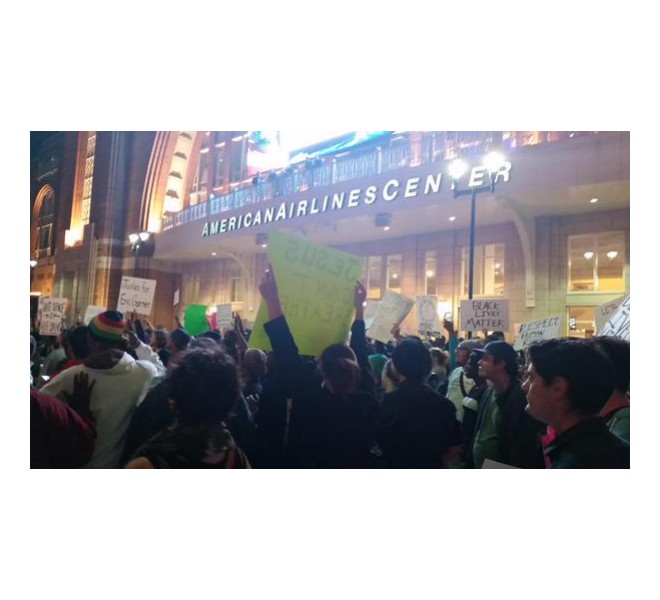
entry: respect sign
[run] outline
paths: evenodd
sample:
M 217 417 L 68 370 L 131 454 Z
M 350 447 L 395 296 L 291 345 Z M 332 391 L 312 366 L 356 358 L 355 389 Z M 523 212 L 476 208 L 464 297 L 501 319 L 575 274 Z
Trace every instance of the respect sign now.
M 539 341 L 560 337 L 561 333 L 562 319 L 562 315 L 557 315 L 521 324 L 518 334 L 515 340 L 514 347 L 515 350 L 524 350 L 532 344 Z
M 144 315 L 150 315 L 151 313 L 156 284 L 156 280 L 145 279 L 126 276 L 122 276 L 117 309 L 121 313 L 135 312 Z
M 369 329 L 368 334 L 370 338 L 386 343 L 391 337 L 391 331 L 394 324 L 399 325 L 410 312 L 415 303 L 413 300 L 395 292 L 388 290 L 384 295 L 377 308 L 372 325 Z
M 282 309 L 299 351 L 303 355 L 318 356 L 329 344 L 346 342 L 354 314 L 354 288 L 364 268 L 364 259 L 356 256 L 316 244 L 304 239 L 273 231 L 269 236 L 268 255 L 277 283 Z M 249 343 L 249 347 L 271 350 L 270 342 L 263 326 L 269 319 L 266 305 L 261 301 Z
M 40 322 L 39 333 L 42 335 L 55 336 L 60 335 L 68 301 L 66 298 L 39 298 Z
M 471 300 L 465 300 L 460 302 L 460 326 L 463 331 L 477 331 L 481 330 L 496 331 L 505 331 L 509 329 L 509 303 L 508 299 L 476 299 Z

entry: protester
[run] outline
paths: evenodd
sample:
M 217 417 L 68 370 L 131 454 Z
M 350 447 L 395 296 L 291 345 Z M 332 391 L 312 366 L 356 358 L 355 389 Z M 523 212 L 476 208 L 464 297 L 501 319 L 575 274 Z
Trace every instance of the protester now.
M 394 350 L 392 360 L 399 385 L 397 389 L 385 395 L 382 404 L 376 441 L 382 452 L 385 466 L 391 468 L 441 468 L 447 465 L 458 452 L 462 441 L 460 426 L 456 419 L 456 410 L 451 402 L 438 394 L 424 383 L 431 369 L 431 356 L 419 338 L 409 336 L 398 344 Z
M 449 359 L 447 353 L 435 347 L 433 347 L 429 350 L 431 358 L 431 373 L 427 379 L 427 384 L 436 392 L 443 396 L 447 396 L 448 384 L 448 365 Z
M 58 369 L 62 361 L 66 360 L 66 353 L 64 348 L 61 343 L 61 336 L 59 335 L 51 338 L 52 342 L 52 347 L 41 364 L 40 375 L 42 377 L 50 378 Z
M 52 376 L 56 377 L 60 372 L 73 366 L 83 364 L 84 360 L 89 356 L 89 350 L 87 342 L 88 333 L 87 326 L 81 325 L 65 331 L 62 335 L 62 344 L 66 353 L 66 359 L 58 366 L 58 370 Z
M 45 386 L 42 392 L 56 396 L 64 393 L 72 394 L 75 376 L 81 372 L 87 373 L 95 388 L 91 391 L 90 410 L 96 424 L 97 437 L 93 454 L 86 466 L 90 468 L 119 468 L 127 430 L 135 408 L 145 396 L 151 384 L 165 375 L 165 369 L 155 353 L 129 331 L 129 346 L 140 359 L 135 359 L 121 349 L 126 324 L 121 313 L 114 311 L 107 311 L 95 316 L 90 322 L 88 328 L 88 343 L 90 355 L 82 365 L 72 367 L 62 372 Z
M 603 419 L 598 416 L 615 389 L 615 368 L 609 358 L 590 340 L 554 339 L 533 344 L 528 350 L 529 362 L 526 379 L 523 388 L 527 395 L 527 410 L 531 415 L 550 426 L 556 432 L 556 436 L 544 450 L 549 458 L 552 468 L 630 468 L 630 448 L 627 442 L 610 431 Z
M 259 287 L 267 307 L 270 321 L 264 326 L 271 343 L 277 366 L 292 398 L 292 405 L 289 441 L 295 466 L 311 468 L 365 468 L 371 465 L 371 449 L 373 445 L 378 405 L 373 393 L 374 386 L 368 361 L 363 310 L 366 291 L 358 282 L 355 287 L 354 301 L 356 314 L 351 330 L 351 348 L 341 344 L 334 344 L 325 349 L 320 357 L 318 374 L 308 374 L 282 311 L 274 273 L 270 267 L 265 273 Z
M 591 339 L 611 360 L 615 370 L 615 390 L 599 413 L 601 417 L 605 419 L 609 430 L 630 443 L 630 400 L 629 396 L 630 380 L 630 345 L 628 341 L 619 338 L 600 336 Z
M 454 405 L 456 409 L 457 419 L 462 422 L 463 418 L 463 399 L 470 391 L 474 385 L 474 381 L 465 375 L 464 368 L 472 351 L 483 346 L 479 340 L 475 339 L 469 339 L 461 342 L 456 346 L 455 361 L 458 366 L 449 374 L 447 389 L 447 397 Z
M 198 345 L 187 350 L 178 358 L 169 375 L 169 380 L 174 412 L 176 416 L 175 424 L 156 435 L 139 448 L 126 466 L 131 469 L 158 468 L 250 468 L 250 463 L 241 448 L 237 446 L 223 421 L 241 394 L 236 363 L 219 345 L 213 343 L 209 345 Z
M 480 469 L 486 459 L 520 468 L 544 468 L 540 437 L 544 429 L 542 424 L 532 419 L 525 409 L 527 402 L 518 378 L 518 365 L 515 351 L 511 345 L 501 340 L 488 343 L 484 349 L 477 348 L 472 351 L 482 356 L 479 362 L 479 375 L 489 381 L 492 387 L 482 397 L 476 422 L 474 440 L 467 461 Z
M 152 350 L 158 354 L 159 358 L 166 368 L 172 352 L 167 348 L 168 338 L 168 333 L 166 329 L 159 327 L 153 331 L 153 335 L 151 338 L 151 344 Z
M 488 385 L 487 380 L 479 375 L 479 362 L 481 358 L 480 353 L 472 352 L 469 356 L 468 360 L 464 367 L 466 377 L 474 381 L 474 385 L 462 401 L 463 409 L 463 415 L 462 428 L 464 443 L 461 459 L 464 465 L 468 468 L 473 468 L 474 466 L 471 462 L 471 448 L 474 440 L 475 430 L 479 409 L 482 399 L 488 390 Z

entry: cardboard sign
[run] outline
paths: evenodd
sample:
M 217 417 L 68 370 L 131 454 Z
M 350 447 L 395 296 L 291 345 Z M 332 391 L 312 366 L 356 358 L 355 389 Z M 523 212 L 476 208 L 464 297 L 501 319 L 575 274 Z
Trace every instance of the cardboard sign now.
M 207 305 L 188 305 L 185 310 L 184 317 L 184 327 L 189 334 L 195 336 L 207 331 L 209 328 L 206 315 L 207 311 Z
M 507 331 L 509 328 L 509 303 L 508 299 L 475 299 L 471 300 L 465 300 L 460 302 L 460 329 L 466 331 L 479 331 L 483 330 L 492 331 Z
M 104 307 L 94 306 L 89 304 L 86 309 L 83 321 L 85 325 L 89 325 L 90 321 L 97 315 L 108 310 Z
M 217 311 L 216 316 L 217 322 L 217 326 L 219 329 L 232 328 L 233 326 L 232 307 L 232 303 L 217 305 Z
M 549 339 L 561 337 L 562 315 L 557 315 L 521 324 L 514 345 L 514 350 L 524 350 L 532 344 L 539 341 Z
M 124 314 L 134 312 L 143 315 L 150 315 L 151 313 L 156 284 L 156 280 L 144 279 L 126 276 L 122 276 L 121 284 L 117 308 L 118 311 Z
M 368 330 L 371 326 L 380 301 L 368 300 L 366 302 L 366 306 L 364 309 L 364 313 L 365 329 Z
M 616 311 L 610 318 L 598 335 L 616 337 L 629 341 L 630 341 L 630 296 L 627 296 Z
M 56 336 L 61 333 L 68 301 L 66 298 L 42 298 L 39 299 L 39 309 L 41 313 L 39 332 L 41 335 Z
M 427 295 L 425 296 L 417 296 L 416 300 L 418 316 L 418 330 L 421 335 L 429 335 L 433 334 L 440 335 L 440 325 L 438 313 L 438 307 L 437 296 L 433 295 Z
M 322 351 L 333 343 L 345 343 L 354 314 L 354 295 L 355 285 L 362 273 L 364 262 L 363 258 L 312 243 L 307 240 L 273 231 L 269 236 L 268 255 L 276 280 L 283 312 L 301 355 L 319 356 Z M 263 327 L 268 320 L 267 308 L 262 299 L 249 342 L 251 348 L 271 350 L 270 342 Z
M 595 315 L 596 333 L 601 332 L 604 327 L 611 316 L 616 312 L 617 308 L 621 305 L 626 296 L 622 296 L 612 301 L 604 304 L 595 309 Z
M 386 343 L 392 338 L 391 331 L 394 324 L 398 325 L 404 320 L 411 310 L 415 303 L 413 300 L 395 292 L 388 290 L 384 295 L 378 306 L 373 322 L 369 330 L 369 337 L 376 340 Z

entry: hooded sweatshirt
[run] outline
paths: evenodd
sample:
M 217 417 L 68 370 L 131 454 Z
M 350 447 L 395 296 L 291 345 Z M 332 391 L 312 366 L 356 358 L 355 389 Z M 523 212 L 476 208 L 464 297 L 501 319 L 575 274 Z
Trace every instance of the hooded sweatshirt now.
M 82 371 L 88 374 L 90 384 L 95 381 L 90 400 L 90 411 L 95 421 L 97 436 L 93 454 L 85 468 L 119 468 L 127 430 L 134 410 L 145 396 L 151 385 L 161 380 L 166 372 L 157 355 L 146 344 L 142 343 L 136 350 L 137 360 L 121 350 L 116 349 L 100 352 L 88 357 L 82 365 L 75 366 L 63 371 L 49 382 L 41 391 L 45 393 L 61 397 L 62 391 L 72 394 L 75 375 Z

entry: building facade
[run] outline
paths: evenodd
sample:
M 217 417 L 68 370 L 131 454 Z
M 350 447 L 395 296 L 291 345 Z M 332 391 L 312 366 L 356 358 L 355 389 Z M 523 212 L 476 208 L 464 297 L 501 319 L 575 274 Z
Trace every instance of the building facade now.
M 349 132 L 290 152 L 277 132 L 176 132 L 68 132 L 54 137 L 41 151 L 56 158 L 31 172 L 31 259 L 36 260 L 31 279 L 31 295 L 65 297 L 71 301 L 69 320 L 80 318 L 88 305 L 116 308 L 122 274 L 157 280 L 151 323 L 174 327 L 176 310 L 180 315 L 187 304 L 231 304 L 249 324 L 255 318 L 259 302 L 258 283 L 267 261 L 268 232 L 281 231 L 365 257 L 364 280 L 370 300 L 379 300 L 387 289 L 412 297 L 429 294 L 438 296 L 440 314 L 451 313 L 457 323 L 460 301 L 468 298 L 471 212 L 470 190 L 475 189 L 473 298 L 508 298 L 510 315 L 509 340 L 513 340 L 516 324 L 556 314 L 565 315 L 565 334 L 590 337 L 595 331 L 594 309 L 630 292 L 630 141 L 628 132 Z M 506 159 L 490 187 L 483 156 L 496 148 Z M 455 158 L 464 159 L 468 174 L 455 183 L 448 172 Z M 136 250 L 128 235 L 146 231 L 153 235 Z M 417 331 L 415 311 L 404 322 L 403 331 Z

